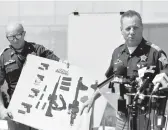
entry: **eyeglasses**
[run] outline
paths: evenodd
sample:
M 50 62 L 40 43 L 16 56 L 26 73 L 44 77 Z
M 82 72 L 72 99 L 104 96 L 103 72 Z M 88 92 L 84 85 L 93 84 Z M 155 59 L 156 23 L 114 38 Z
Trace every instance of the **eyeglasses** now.
M 24 31 L 22 32 L 12 36 L 6 36 L 9 41 L 13 41 L 14 39 L 19 40 L 21 38 Z

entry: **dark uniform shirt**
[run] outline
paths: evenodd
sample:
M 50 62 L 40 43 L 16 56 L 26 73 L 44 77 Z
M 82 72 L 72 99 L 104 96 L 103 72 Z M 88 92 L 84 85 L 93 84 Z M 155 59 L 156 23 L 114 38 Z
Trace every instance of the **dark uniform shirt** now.
M 52 51 L 46 49 L 44 46 L 29 42 L 25 41 L 25 44 L 24 48 L 21 53 L 17 53 L 12 46 L 10 46 L 3 51 L 0 57 L 0 85 L 3 85 L 5 79 L 8 85 L 8 89 L 7 91 L 10 97 L 10 99 L 12 95 L 19 78 L 22 68 L 28 54 L 33 54 L 42 57 L 54 60 L 59 61 L 59 58 L 55 55 L 54 55 Z
M 160 71 L 166 68 L 168 68 L 168 61 L 165 52 L 162 50 L 157 46 L 156 45 L 149 42 L 144 39 L 143 38 L 141 42 L 132 54 L 130 54 L 126 44 L 123 44 L 114 50 L 111 61 L 110 65 L 105 75 L 108 77 L 112 75 L 117 69 L 117 67 L 122 65 L 126 67 L 127 67 L 127 76 L 131 78 L 136 77 L 138 77 L 138 70 L 144 67 L 149 66 L 156 66 L 155 74 L 161 73 L 160 72 Z
M 118 66 L 123 66 L 127 68 L 126 76 L 131 79 L 136 79 L 134 78 L 138 77 L 138 70 L 144 67 L 149 66 L 156 66 L 156 68 L 154 76 L 159 73 L 160 73 L 161 70 L 167 70 L 168 66 L 168 61 L 165 52 L 162 50 L 157 46 L 153 44 L 152 44 L 144 39 L 143 38 L 141 42 L 138 46 L 131 55 L 126 45 L 126 44 L 121 45 L 113 51 L 112 57 L 110 65 L 106 73 L 105 72 L 106 77 L 109 77 L 115 73 L 115 71 L 119 71 L 116 69 L 120 67 Z M 127 130 L 129 129 L 127 121 L 127 118 L 122 112 L 118 112 L 117 116 L 116 129 L 117 130 Z

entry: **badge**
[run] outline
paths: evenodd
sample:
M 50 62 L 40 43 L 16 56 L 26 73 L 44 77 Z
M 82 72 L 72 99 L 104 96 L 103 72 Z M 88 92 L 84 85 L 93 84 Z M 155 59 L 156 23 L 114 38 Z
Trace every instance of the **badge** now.
M 145 55 L 141 55 L 143 56 L 140 56 L 142 62 L 145 62 L 147 60 L 147 56 Z
M 158 60 L 162 62 L 163 66 L 166 66 L 164 65 L 168 64 L 168 60 L 166 56 L 162 53 L 161 52 L 161 56 Z

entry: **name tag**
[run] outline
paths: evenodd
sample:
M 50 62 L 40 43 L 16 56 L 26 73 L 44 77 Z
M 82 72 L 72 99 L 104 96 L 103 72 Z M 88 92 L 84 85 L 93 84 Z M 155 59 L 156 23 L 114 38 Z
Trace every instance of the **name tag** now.
M 8 65 L 16 62 L 16 60 L 11 60 L 13 59 L 9 60 L 9 61 L 4 63 L 5 67 L 6 66 Z

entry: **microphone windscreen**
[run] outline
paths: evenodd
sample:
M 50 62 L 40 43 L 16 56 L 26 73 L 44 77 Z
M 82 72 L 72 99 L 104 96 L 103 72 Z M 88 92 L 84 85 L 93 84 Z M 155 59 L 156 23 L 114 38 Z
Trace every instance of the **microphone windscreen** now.
M 123 66 L 124 65 L 119 65 L 114 73 L 115 73 L 116 76 L 121 76 L 126 77 L 127 75 L 127 67 Z

